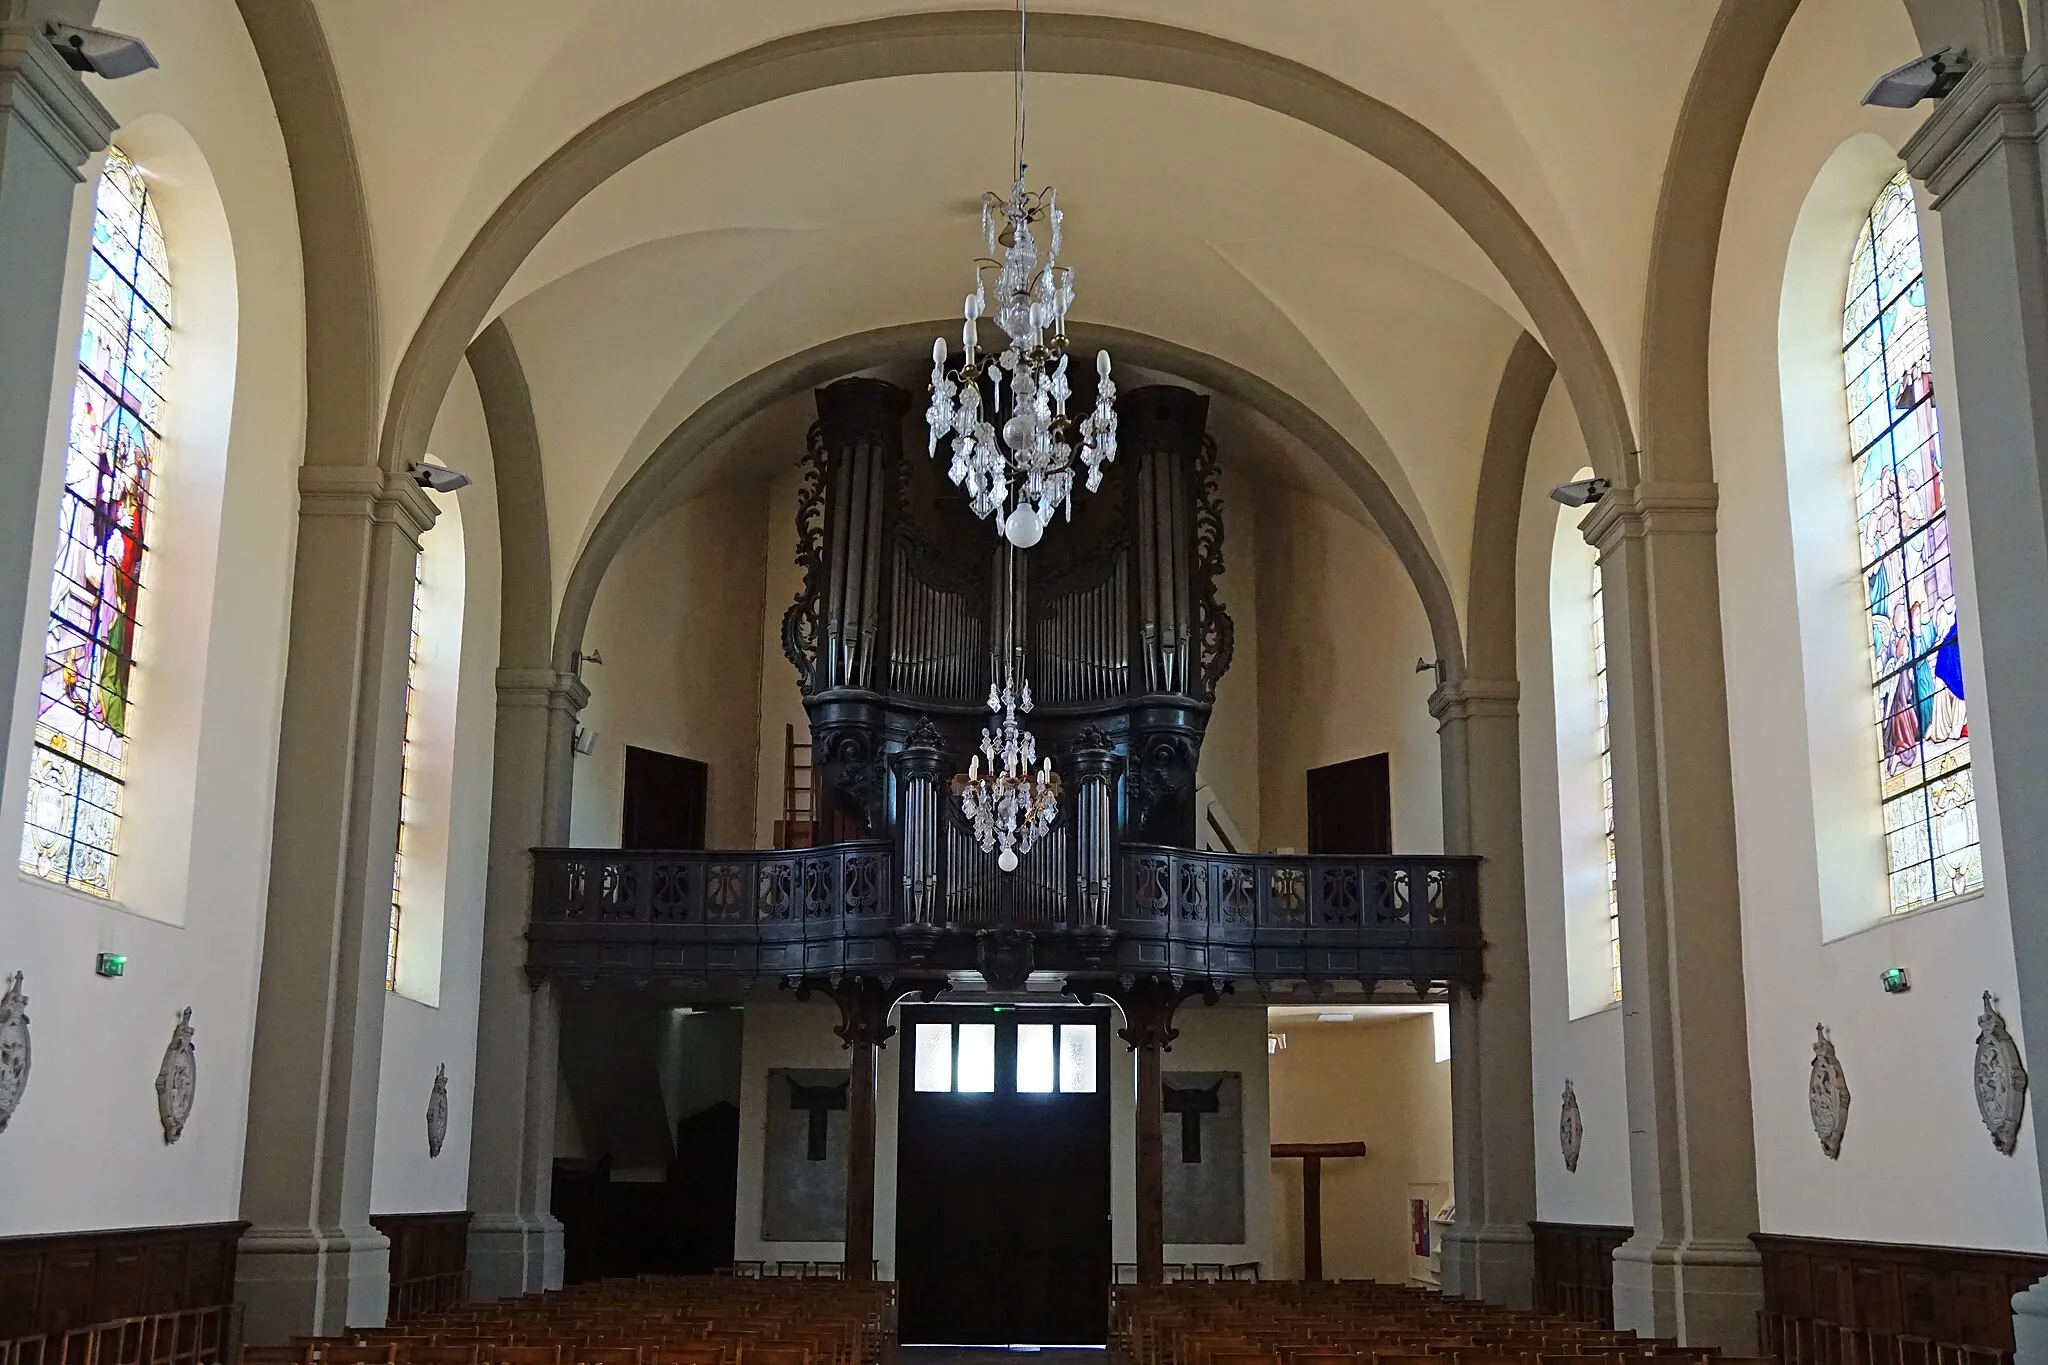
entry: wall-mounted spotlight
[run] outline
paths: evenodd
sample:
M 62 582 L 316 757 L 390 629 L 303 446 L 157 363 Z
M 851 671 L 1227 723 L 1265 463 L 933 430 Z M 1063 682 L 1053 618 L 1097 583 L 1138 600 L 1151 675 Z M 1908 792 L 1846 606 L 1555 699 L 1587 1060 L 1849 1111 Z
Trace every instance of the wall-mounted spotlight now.
M 414 480 L 421 488 L 438 493 L 452 493 L 471 484 L 469 476 L 447 466 L 419 461 L 409 467 Z
M 574 657 L 578 670 L 584 663 L 603 666 L 604 662 L 601 653 L 597 650 L 578 651 Z
M 1599 502 L 1611 488 L 1611 482 L 1604 478 L 1595 477 L 1561 484 L 1550 490 L 1549 497 L 1560 504 L 1569 507 L 1580 507 Z
M 598 733 L 596 729 L 578 724 L 574 729 L 572 743 L 575 754 L 586 756 L 593 754 L 597 745 Z
M 1945 47 L 1938 52 L 1917 59 L 1886 73 L 1876 81 L 1861 101 L 1865 106 L 1910 109 L 1925 99 L 1945 97 L 1961 80 L 1969 67 L 1967 55 Z
M 68 66 L 77 71 L 93 73 L 108 79 L 117 79 L 158 67 L 159 63 L 143 41 L 131 36 L 87 26 L 53 22 L 46 29 L 47 36 Z

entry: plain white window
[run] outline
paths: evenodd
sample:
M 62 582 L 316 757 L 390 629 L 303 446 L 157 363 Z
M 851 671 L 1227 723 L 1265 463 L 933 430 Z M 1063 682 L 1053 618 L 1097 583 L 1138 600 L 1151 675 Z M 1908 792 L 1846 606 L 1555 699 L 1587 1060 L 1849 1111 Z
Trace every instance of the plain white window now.
M 1043 1094 L 1054 1092 L 1056 1078 L 1055 1055 L 1055 1025 L 1040 1023 L 1020 1023 L 1017 1027 L 1017 1070 L 1016 1089 L 1018 1093 Z
M 952 1025 L 943 1023 L 920 1023 L 915 1026 L 913 1084 L 915 1091 L 944 1093 L 952 1090 Z
M 995 1089 L 995 1042 L 996 1026 L 992 1024 L 962 1024 L 958 1026 L 956 1091 L 960 1093 L 993 1093 Z
M 1060 1090 L 1066 1093 L 1094 1093 L 1097 1088 L 1097 1026 L 1090 1024 L 1062 1024 L 1060 1028 Z

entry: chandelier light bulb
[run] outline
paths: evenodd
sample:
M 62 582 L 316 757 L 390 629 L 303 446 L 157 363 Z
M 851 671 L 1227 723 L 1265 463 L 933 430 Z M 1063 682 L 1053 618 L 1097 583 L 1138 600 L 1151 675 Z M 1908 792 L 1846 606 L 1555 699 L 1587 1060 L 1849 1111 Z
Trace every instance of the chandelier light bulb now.
M 1013 873 L 1019 865 L 1019 859 L 1015 849 L 1006 848 L 999 854 L 997 862 L 999 869 L 1006 873 Z
M 1004 524 L 1004 534 L 1010 543 L 1020 549 L 1029 549 L 1041 540 L 1044 528 L 1041 520 L 1028 502 L 1020 502 Z

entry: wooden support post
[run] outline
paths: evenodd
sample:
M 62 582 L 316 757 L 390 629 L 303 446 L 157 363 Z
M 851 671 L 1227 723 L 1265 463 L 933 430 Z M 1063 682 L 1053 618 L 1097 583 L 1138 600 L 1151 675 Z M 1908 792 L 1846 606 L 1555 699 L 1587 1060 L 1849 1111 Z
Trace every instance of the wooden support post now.
M 900 990 L 868 977 L 847 977 L 835 982 L 804 981 L 797 986 L 797 998 L 806 1000 L 814 989 L 838 1005 L 842 1021 L 833 1030 L 852 1054 L 848 1098 L 849 1129 L 843 1259 L 845 1279 L 864 1282 L 874 1278 L 874 1207 L 875 1191 L 877 1052 L 896 1031 L 887 1018 Z
M 1136 1261 L 1139 1284 L 1162 1284 L 1164 1280 L 1163 1201 L 1163 1107 L 1162 1044 L 1151 1040 L 1132 1043 L 1137 1053 L 1136 1174 Z
M 1148 977 L 1101 988 L 1070 980 L 1067 990 L 1085 1004 L 1099 996 L 1114 1000 L 1122 1009 L 1127 1023 L 1118 1035 L 1137 1055 L 1136 1136 L 1136 1270 L 1139 1284 L 1159 1284 L 1164 1282 L 1163 1156 L 1162 1127 L 1164 1100 L 1162 1057 L 1179 1033 L 1172 1024 L 1175 1013 L 1183 1002 L 1198 995 L 1213 1005 L 1228 988 L 1208 981 L 1180 982 Z
M 1271 1146 L 1272 1159 L 1300 1159 L 1303 1163 L 1303 1281 L 1320 1282 L 1323 1277 L 1321 1220 L 1321 1164 L 1324 1159 L 1358 1158 L 1367 1155 L 1367 1145 L 1362 1142 L 1343 1143 L 1278 1143 Z

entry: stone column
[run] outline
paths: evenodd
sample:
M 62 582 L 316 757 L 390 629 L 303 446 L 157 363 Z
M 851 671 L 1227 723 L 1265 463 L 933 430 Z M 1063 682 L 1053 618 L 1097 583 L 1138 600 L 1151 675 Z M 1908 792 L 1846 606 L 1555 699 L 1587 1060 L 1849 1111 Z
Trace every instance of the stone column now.
M 1479 855 L 1479 903 L 1486 948 L 1484 990 L 1454 989 L 1451 1007 L 1455 1223 L 1443 1240 L 1443 1285 L 1446 1291 L 1507 1306 L 1529 1307 L 1533 1291 L 1533 1236 L 1530 1225 L 1536 1214 L 1528 951 L 1522 856 L 1517 684 L 1469 680 L 1439 687 L 1429 702 L 1441 735 L 1446 852 Z
M 469 1269 L 473 1296 L 495 1298 L 561 1287 L 563 1270 L 562 1228 L 551 1212 L 555 1112 L 559 1066 L 558 1011 L 552 984 L 531 982 L 526 973 L 526 929 L 531 911 L 532 847 L 567 843 L 569 786 L 575 719 L 591 694 L 575 674 L 545 669 L 501 669 L 497 676 L 498 700 L 470 1171 Z
M 2048 814 L 2048 572 L 2048 312 L 2048 204 L 2044 204 L 2043 103 L 2048 86 L 2038 49 L 2030 58 L 1983 58 L 1904 147 L 1905 160 L 1930 193 L 1938 213 L 1953 357 L 1936 372 L 1943 431 L 1952 444 L 1950 477 L 1957 509 L 1956 554 L 1967 555 L 1975 576 L 1974 623 L 1982 648 L 1981 675 L 1967 678 L 1979 792 L 1992 787 L 1996 800 L 1979 806 L 1988 877 L 2003 877 L 2008 890 L 2026 1065 L 2036 1078 L 2048 1077 L 2048 846 L 2038 834 Z M 2015 1296 L 2015 1336 L 2021 1365 L 2048 1365 L 2048 1285 Z M 2048 1141 L 2023 1142 L 2048 1177 Z
M 40 23 L 24 18 L 0 17 L 0 447 L 0 602 L 12 604 L 0 614 L 0 659 L 19 659 L 26 603 L 46 599 L 50 565 L 33 561 L 42 477 L 54 443 L 63 440 L 77 339 L 76 294 L 70 250 L 84 167 L 91 155 L 105 148 L 116 123 L 42 36 Z M 16 678 L 12 667 L 0 671 L 0 715 L 12 715 Z M 0 729 L 0 764 L 11 764 L 7 734 Z M 0 4 L 0 16 L 13 15 L 13 7 Z
M 1647 483 L 1610 491 L 1582 522 L 1582 534 L 1600 550 L 1608 650 L 1623 983 L 1624 1047 L 1631 1148 L 1634 1234 L 1614 1255 L 1616 1325 L 1651 1335 L 1753 1355 L 1761 1296 L 1760 1260 L 1750 1237 L 1758 1225 L 1739 910 L 1715 544 L 1716 489 L 1710 484 Z
M 413 580 L 419 540 L 436 518 L 431 498 L 407 476 L 367 467 L 307 465 L 300 470 L 300 512 L 265 934 L 254 1035 L 241 1212 L 250 1224 L 237 1257 L 238 1297 L 247 1305 L 246 1336 L 255 1343 L 384 1322 L 388 1242 L 369 1222 L 390 913 L 398 824 Z

